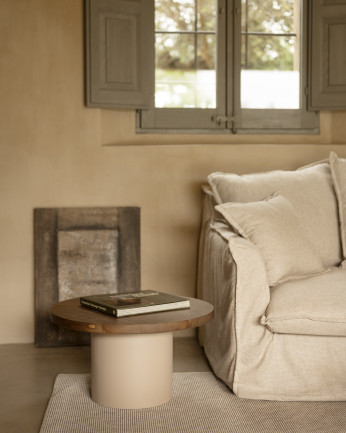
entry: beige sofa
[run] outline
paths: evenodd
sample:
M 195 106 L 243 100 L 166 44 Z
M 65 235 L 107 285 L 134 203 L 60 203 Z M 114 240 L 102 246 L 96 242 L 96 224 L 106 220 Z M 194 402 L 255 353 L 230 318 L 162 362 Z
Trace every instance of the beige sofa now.
M 203 187 L 203 212 L 199 259 L 198 284 L 198 296 L 214 304 L 216 318 L 200 330 L 199 337 L 213 370 L 239 397 L 272 400 L 346 400 L 346 271 L 343 267 L 346 255 L 346 161 L 332 152 L 329 159 L 294 171 L 277 171 L 239 176 L 235 174 L 213 173 L 208 177 L 208 186 Z

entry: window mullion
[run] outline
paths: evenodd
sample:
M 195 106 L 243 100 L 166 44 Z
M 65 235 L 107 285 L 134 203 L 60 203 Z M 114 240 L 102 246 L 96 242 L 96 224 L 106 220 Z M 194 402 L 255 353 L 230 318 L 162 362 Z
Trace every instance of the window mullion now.
M 228 90 L 227 95 L 227 115 L 233 118 L 233 122 L 228 124 L 228 126 L 235 134 L 239 123 L 240 109 L 240 89 L 241 81 L 240 83 L 241 71 L 241 0 L 228 0 L 228 9 L 227 42 L 228 46 L 227 51 L 227 76 L 228 80 L 227 87 Z
M 245 67 L 247 70 L 248 66 L 248 37 L 249 33 L 248 26 L 248 0 L 246 0 L 246 10 L 245 27 Z
M 217 53 L 216 57 L 217 79 L 217 97 L 216 114 L 214 118 L 215 123 L 224 128 L 225 123 L 217 121 L 216 119 L 227 115 L 227 66 L 227 36 L 226 38 L 227 30 L 227 0 L 218 0 L 217 27 Z
M 195 12 L 194 29 L 195 33 L 194 34 L 194 64 L 195 72 L 197 72 L 198 68 L 198 56 L 197 52 L 198 48 L 198 36 L 197 31 L 198 33 L 197 19 L 197 15 L 198 11 L 197 6 L 197 0 L 195 0 Z M 197 75 L 195 75 L 195 87 L 196 85 Z M 195 100 L 195 104 L 197 107 L 197 100 Z M 197 95 L 195 93 L 195 99 L 197 99 Z

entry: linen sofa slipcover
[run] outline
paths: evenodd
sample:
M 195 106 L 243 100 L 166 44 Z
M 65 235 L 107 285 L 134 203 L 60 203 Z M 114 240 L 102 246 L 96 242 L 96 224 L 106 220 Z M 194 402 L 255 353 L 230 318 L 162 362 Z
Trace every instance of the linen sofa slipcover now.
M 332 153 L 329 162 L 325 161 L 294 171 L 280 171 L 240 176 L 231 174 L 215 173 L 209 176 L 209 185 L 203 187 L 202 223 L 199 254 L 198 287 L 198 296 L 212 303 L 215 309 L 215 319 L 199 331 L 200 342 L 214 371 L 239 397 L 274 400 L 346 400 L 346 270 L 339 267 L 345 254 L 341 247 L 341 233 L 339 214 L 342 204 L 334 192 L 336 172 L 331 173 L 330 167 L 336 160 L 341 168 L 344 161 Z M 267 260 L 269 245 L 260 242 L 256 244 L 250 240 L 252 227 L 241 236 L 237 227 L 239 219 L 234 224 L 217 210 L 226 203 L 251 203 L 266 200 L 275 193 L 286 198 L 292 205 L 306 236 L 323 264 L 323 271 L 315 275 L 310 273 L 302 276 L 291 275 L 283 281 L 268 283 Z

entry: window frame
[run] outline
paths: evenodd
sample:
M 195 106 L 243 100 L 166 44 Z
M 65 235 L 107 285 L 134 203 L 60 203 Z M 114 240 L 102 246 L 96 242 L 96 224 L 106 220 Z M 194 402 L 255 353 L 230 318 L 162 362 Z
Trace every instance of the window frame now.
M 292 134 L 319 133 L 319 117 L 316 111 L 308 111 L 307 84 L 308 68 L 308 5 L 306 0 L 301 0 L 301 43 L 300 62 L 301 66 L 300 71 L 300 109 L 262 109 L 245 109 L 240 107 L 240 73 L 241 63 L 235 64 L 234 83 L 235 129 L 237 133 L 269 133 Z M 240 19 L 238 22 L 234 22 L 235 30 L 235 45 L 235 50 L 240 50 L 241 34 Z M 260 111 L 265 111 L 265 116 L 261 115 Z M 240 51 L 234 55 L 240 57 Z M 241 0 L 236 0 L 240 7 Z
M 301 42 L 300 109 L 246 109 L 240 107 L 241 53 L 241 0 L 219 0 L 217 6 L 217 19 L 218 23 L 217 40 L 217 109 L 183 108 L 154 108 L 154 94 L 149 109 L 137 110 L 137 116 L 136 127 L 137 133 L 218 134 L 319 134 L 319 114 L 315 111 L 308 111 L 307 83 L 308 71 L 308 0 L 301 0 Z
M 218 21 L 217 34 L 216 77 L 216 109 L 190 108 L 154 108 L 154 95 L 149 110 L 139 110 L 137 116 L 137 130 L 140 132 L 168 132 L 172 133 L 176 132 L 193 133 L 209 130 L 222 132 L 224 126 L 217 124 L 212 118 L 223 115 L 226 109 L 226 101 L 223 95 L 226 87 L 226 42 L 223 36 L 226 31 L 226 14 L 218 14 L 220 6 L 218 6 L 217 13 L 217 23 Z M 225 4 L 227 0 L 219 0 L 219 5 Z

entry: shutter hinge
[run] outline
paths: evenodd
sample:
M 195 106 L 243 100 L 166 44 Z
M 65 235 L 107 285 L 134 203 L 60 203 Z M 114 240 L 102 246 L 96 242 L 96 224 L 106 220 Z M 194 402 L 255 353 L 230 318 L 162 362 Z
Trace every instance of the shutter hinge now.
M 310 92 L 310 91 L 309 87 L 305 87 L 305 95 L 308 96 L 309 96 Z

